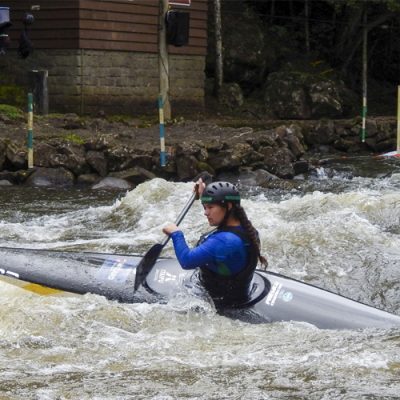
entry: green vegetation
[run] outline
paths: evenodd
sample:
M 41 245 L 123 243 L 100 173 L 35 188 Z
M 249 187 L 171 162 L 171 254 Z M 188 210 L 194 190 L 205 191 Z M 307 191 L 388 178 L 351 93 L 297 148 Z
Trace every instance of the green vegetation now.
M 22 87 L 15 85 L 0 85 L 0 103 L 10 104 L 14 105 L 18 107 L 23 107 L 27 102 L 27 97 L 25 91 Z
M 147 128 L 155 125 L 159 123 L 159 119 L 153 115 L 143 115 L 139 117 L 140 122 L 138 125 L 139 128 Z
M 122 123 L 128 123 L 132 121 L 133 119 L 133 117 L 129 115 L 109 115 L 111 116 L 106 116 L 106 118 L 109 122 Z
M 0 114 L 2 114 L 11 119 L 15 120 L 19 119 L 24 118 L 24 114 L 22 110 L 17 107 L 11 105 L 5 104 L 0 104 Z
M 85 140 L 80 136 L 74 133 L 70 133 L 64 137 L 65 140 L 69 142 L 74 144 L 78 144 L 80 145 L 85 143 Z
M 132 115 L 121 114 L 123 115 L 108 115 L 105 117 L 109 122 L 116 123 L 120 123 L 128 125 L 133 124 L 140 128 L 147 128 L 152 126 L 158 123 L 158 118 L 153 115 L 145 115 L 137 116 L 133 117 Z
M 310 57 L 316 56 L 324 61 L 353 85 L 357 85 L 360 74 L 362 46 L 364 27 L 368 33 L 368 46 L 369 74 L 372 78 L 397 84 L 398 80 L 399 54 L 399 46 L 400 40 L 398 23 L 400 10 L 400 0 L 367 0 L 277 1 L 270 0 L 266 1 L 250 0 L 245 3 L 253 9 L 264 27 L 269 27 L 268 39 L 279 36 L 282 43 L 281 47 L 276 48 L 282 59 L 291 62 L 305 54 Z M 283 36 L 287 36 L 286 42 L 282 42 Z

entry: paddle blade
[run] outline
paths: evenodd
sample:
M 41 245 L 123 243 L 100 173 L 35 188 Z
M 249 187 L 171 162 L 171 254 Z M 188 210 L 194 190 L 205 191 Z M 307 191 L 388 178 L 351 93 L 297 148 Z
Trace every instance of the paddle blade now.
M 161 244 L 155 244 L 149 249 L 140 262 L 136 268 L 136 273 L 134 287 L 135 292 L 139 287 L 139 286 L 143 284 L 147 276 L 150 272 L 159 256 L 164 246 Z

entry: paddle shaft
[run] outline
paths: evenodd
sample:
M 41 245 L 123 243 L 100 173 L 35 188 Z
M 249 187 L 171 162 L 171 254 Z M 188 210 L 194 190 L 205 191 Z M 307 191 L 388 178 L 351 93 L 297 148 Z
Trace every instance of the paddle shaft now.
M 185 206 L 180 213 L 177 218 L 175 222 L 176 225 L 178 226 L 182 221 L 193 204 L 196 199 L 197 196 L 196 193 L 193 193 L 191 197 L 188 201 Z M 170 238 L 170 237 L 168 234 L 162 242 L 161 241 L 161 246 L 164 247 L 168 242 Z

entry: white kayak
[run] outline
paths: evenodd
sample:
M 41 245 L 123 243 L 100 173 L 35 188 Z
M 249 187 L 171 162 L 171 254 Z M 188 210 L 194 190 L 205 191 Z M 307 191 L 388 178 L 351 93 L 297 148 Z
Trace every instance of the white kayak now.
M 197 273 L 192 270 L 188 271 L 182 269 L 175 258 L 161 258 L 157 261 L 147 277 L 144 285 L 138 291 L 134 290 L 136 268 L 142 257 L 137 255 L 77 252 L 68 252 L 15 248 L 0 248 L 0 279 L 28 290 L 45 295 L 63 292 L 79 294 L 91 293 L 104 296 L 108 299 L 126 303 L 143 302 L 166 302 L 184 290 L 190 295 L 194 295 L 198 286 Z M 282 321 L 299 321 L 309 323 L 323 329 L 355 329 L 371 327 L 387 328 L 400 325 L 400 317 L 320 288 L 273 272 L 257 270 L 253 279 L 249 301 L 243 304 L 221 310 L 220 314 L 250 322 L 267 323 Z

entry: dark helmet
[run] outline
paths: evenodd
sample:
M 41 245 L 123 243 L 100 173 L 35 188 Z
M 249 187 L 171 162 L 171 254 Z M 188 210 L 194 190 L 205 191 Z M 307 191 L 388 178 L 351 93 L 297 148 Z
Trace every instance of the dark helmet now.
M 232 184 L 228 182 L 214 182 L 207 185 L 202 194 L 201 199 L 201 203 L 218 203 L 225 204 L 228 202 L 235 204 L 240 205 L 240 194 L 237 188 Z

